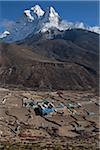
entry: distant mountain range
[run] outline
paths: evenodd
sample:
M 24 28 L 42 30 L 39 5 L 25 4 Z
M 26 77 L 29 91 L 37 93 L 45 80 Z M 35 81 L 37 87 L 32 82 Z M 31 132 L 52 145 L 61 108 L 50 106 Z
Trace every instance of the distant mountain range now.
M 65 23 L 54 9 L 54 8 L 50 7 L 44 12 L 41 8 L 37 5 L 29 10 L 24 10 L 24 16 L 18 21 L 16 23 L 11 30 L 4 32 L 9 36 L 2 36 L 0 44 L 0 84 L 5 85 L 15 85 L 19 86 L 30 87 L 34 89 L 51 89 L 74 90 L 78 89 L 85 90 L 95 88 L 93 89 L 98 89 L 99 71 L 99 33 L 91 32 L 90 29 L 84 26 L 83 23 L 77 24 L 69 23 Z
M 35 6 L 28 10 L 25 10 L 23 14 L 22 18 L 21 18 L 17 21 L 16 22 L 13 26 L 14 27 L 9 28 L 9 30 L 5 31 L 3 32 L 5 33 L 1 33 L 0 38 L 3 38 L 8 37 L 5 40 L 8 42 L 12 42 L 17 41 L 23 39 L 29 35 L 29 34 L 34 33 L 45 32 L 50 30 L 54 28 L 55 28 L 61 31 L 64 31 L 68 29 L 75 29 L 73 28 L 79 29 L 77 28 L 87 30 L 93 32 L 100 33 L 100 27 L 96 26 L 92 27 L 85 25 L 83 24 L 85 23 L 79 22 L 75 23 L 69 22 L 62 20 L 58 13 L 57 13 L 53 7 L 49 7 L 45 10 L 47 11 L 42 10 L 40 6 L 38 5 Z

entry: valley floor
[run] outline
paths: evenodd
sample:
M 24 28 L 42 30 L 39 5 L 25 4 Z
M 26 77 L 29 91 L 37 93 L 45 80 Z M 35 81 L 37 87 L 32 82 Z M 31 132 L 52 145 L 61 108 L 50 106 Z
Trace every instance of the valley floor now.
M 41 91 L 21 90 L 13 89 L 14 90 L 8 89 L 0 88 L 0 144 L 0 150 L 13 150 L 11 149 L 18 150 L 35 150 L 39 149 L 44 150 L 66 150 L 66 149 L 70 150 L 89 149 L 94 150 L 99 149 L 99 143 L 98 145 L 99 137 L 99 97 L 95 92 L 91 91 L 62 91 L 48 92 L 50 91 L 45 92 Z M 48 111 L 51 107 L 47 108 L 47 105 L 50 103 L 52 106 L 52 111 L 50 112 Z M 46 114 L 43 114 L 44 110 L 47 110 Z M 41 114 L 39 110 L 40 106 L 41 106 Z M 37 112 L 38 109 L 38 114 Z

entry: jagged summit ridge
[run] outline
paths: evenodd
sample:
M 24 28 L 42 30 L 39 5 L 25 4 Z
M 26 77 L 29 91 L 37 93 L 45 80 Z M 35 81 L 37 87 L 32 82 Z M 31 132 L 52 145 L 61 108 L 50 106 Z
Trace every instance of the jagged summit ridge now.
M 28 20 L 29 21 L 31 22 L 35 20 L 36 16 L 38 17 L 36 18 L 39 18 L 44 15 L 44 12 L 39 5 L 36 5 L 33 7 L 29 10 L 29 9 L 24 11 L 24 13 Z
M 39 5 L 35 5 L 35 6 L 31 8 L 31 12 L 32 11 L 36 14 L 37 14 L 38 17 L 40 17 L 44 15 L 44 12 Z
M 49 20 L 50 22 L 54 22 L 54 20 L 56 24 L 57 23 L 59 22 L 59 15 L 58 14 L 53 7 L 49 7 L 49 13 L 48 17 L 49 15 Z
M 75 23 L 62 20 L 60 16 L 56 10 L 52 7 L 51 6 L 49 7 L 44 11 L 39 5 L 35 5 L 29 9 L 24 10 L 24 14 L 23 17 L 18 20 L 14 25 L 14 26 L 8 29 L 5 29 L 6 32 L 7 30 L 10 34 L 8 37 L 6 33 L 6 36 L 2 36 L 5 35 L 4 32 L 0 34 L 0 38 L 2 38 L 7 37 L 4 39 L 8 42 L 12 42 L 21 40 L 25 38 L 30 34 L 32 33 L 34 34 L 40 32 L 45 33 L 43 32 L 49 31 L 53 29 L 56 29 L 62 31 L 70 29 L 78 29 L 76 28 L 92 31 L 90 32 L 95 32 L 100 34 L 100 27 L 96 26 L 92 27 L 86 25 L 82 22 L 77 22 Z

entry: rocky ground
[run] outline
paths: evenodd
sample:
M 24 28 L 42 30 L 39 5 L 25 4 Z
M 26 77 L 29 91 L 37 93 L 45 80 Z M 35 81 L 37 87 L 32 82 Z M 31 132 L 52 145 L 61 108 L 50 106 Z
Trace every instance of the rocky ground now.
M 0 88 L 0 144 L 1 142 L 0 149 L 3 150 L 17 150 L 22 149 L 31 150 L 35 150 L 39 149 L 44 150 L 61 150 L 66 149 L 70 150 L 75 149 L 75 150 L 84 149 L 96 150 L 99 149 L 98 140 L 99 142 L 99 103 L 98 99 L 99 99 L 98 95 L 93 91 L 56 91 L 52 92 L 48 91 L 47 92 L 39 91 L 32 91 L 28 89 L 27 90 L 9 89 Z M 32 101 L 36 104 L 45 100 L 51 102 L 55 106 L 56 111 L 45 116 L 37 115 L 35 111 L 34 112 L 34 107 L 27 107 L 23 104 L 26 102 Z M 62 103 L 64 107 L 60 107 Z

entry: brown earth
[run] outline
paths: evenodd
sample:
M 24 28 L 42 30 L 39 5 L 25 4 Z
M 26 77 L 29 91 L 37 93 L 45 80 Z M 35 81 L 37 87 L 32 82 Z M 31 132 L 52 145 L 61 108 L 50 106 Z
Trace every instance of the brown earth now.
M 22 45 L 10 44 L 0 44 L 0 84 L 3 85 L 18 85 L 22 87 L 24 86 L 36 89 L 63 89 L 61 90 L 68 89 L 89 89 L 93 88 L 98 89 L 98 54 L 96 53 L 92 54 L 90 51 L 88 55 L 86 50 L 85 51 L 76 47 L 76 50 L 70 51 L 69 50 L 66 46 L 65 42 L 61 41 L 57 40 L 59 41 L 45 41 L 39 46 L 40 48 L 36 47 L 34 49 Z M 61 47 L 65 47 L 65 48 L 69 54 L 69 58 L 67 59 L 68 54 L 64 55 L 63 61 L 58 61 L 54 56 L 50 57 L 48 53 L 48 49 L 47 51 L 43 50 L 43 48 L 44 44 L 46 50 L 49 46 L 49 51 L 53 51 L 54 47 L 56 47 L 60 48 L 59 51 L 62 50 Z M 41 47 L 41 52 L 38 51 Z M 73 51 L 75 53 L 73 56 Z M 59 58 L 61 54 L 60 53 Z
M 39 149 L 58 150 L 73 149 L 77 150 L 81 149 L 85 149 L 94 150 L 98 149 L 99 133 L 99 106 L 98 97 L 94 91 L 89 91 L 85 92 L 81 91 L 62 91 L 59 96 L 59 91 L 51 92 L 39 92 L 27 90 L 27 91 L 16 89 L 11 90 L 2 88 L 0 88 L 0 143 L 1 147 L 0 148 L 5 150 L 7 149 L 11 150 L 12 149 L 22 149 L 20 150 L 26 149 L 30 149 L 34 150 Z M 36 103 L 42 101 L 47 100 L 53 103 L 55 107 L 62 103 L 66 106 L 71 103 L 75 105 L 79 102 L 81 107 L 71 109 L 67 107 L 62 108 L 57 110 L 57 112 L 49 115 L 45 116 L 36 115 L 34 108 L 24 106 L 24 101 L 29 101 L 30 99 Z

